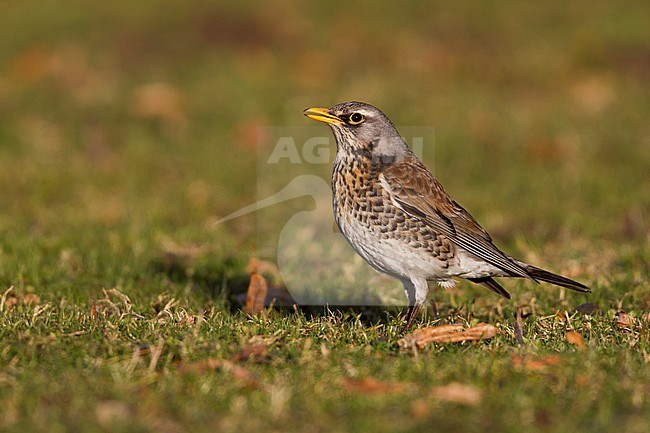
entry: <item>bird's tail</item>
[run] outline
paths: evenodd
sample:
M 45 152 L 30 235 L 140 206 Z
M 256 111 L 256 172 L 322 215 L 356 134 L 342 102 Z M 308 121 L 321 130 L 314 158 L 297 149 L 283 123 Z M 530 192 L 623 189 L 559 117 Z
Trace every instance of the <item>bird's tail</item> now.
M 510 294 L 499 284 L 491 277 L 482 277 L 478 278 L 468 278 L 468 280 L 474 283 L 482 285 L 492 291 L 506 298 L 507 299 L 511 299 Z
M 521 264 L 535 280 L 547 282 L 556 285 L 568 288 L 575 291 L 587 293 L 591 292 L 591 289 L 585 285 L 581 283 L 568 278 L 545 270 L 522 262 Z

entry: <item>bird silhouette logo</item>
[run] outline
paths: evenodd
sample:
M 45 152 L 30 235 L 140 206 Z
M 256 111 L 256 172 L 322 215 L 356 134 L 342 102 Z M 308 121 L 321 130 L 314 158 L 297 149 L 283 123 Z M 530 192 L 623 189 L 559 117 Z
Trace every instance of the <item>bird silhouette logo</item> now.
M 405 305 L 403 292 L 399 284 L 369 268 L 353 250 L 335 227 L 331 209 L 331 192 L 328 182 L 318 175 L 298 175 L 279 191 L 220 219 L 218 225 L 242 216 L 301 197 L 310 197 L 314 203 L 312 209 L 296 212 L 283 224 L 279 234 L 276 255 L 278 268 L 287 290 L 298 305 L 335 305 L 372 306 Z

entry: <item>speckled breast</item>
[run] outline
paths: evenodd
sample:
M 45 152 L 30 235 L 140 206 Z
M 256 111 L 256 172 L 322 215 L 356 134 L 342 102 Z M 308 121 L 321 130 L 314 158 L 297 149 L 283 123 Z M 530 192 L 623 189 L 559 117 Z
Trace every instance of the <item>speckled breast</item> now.
M 334 166 L 332 177 L 333 205 L 336 222 L 344 236 L 357 252 L 373 266 L 381 271 L 391 274 L 401 273 L 396 267 L 408 267 L 410 259 L 425 260 L 435 260 L 436 267 L 446 268 L 450 259 L 454 258 L 454 248 L 446 237 L 437 234 L 421 220 L 410 216 L 394 205 L 388 193 L 381 184 L 379 176 L 385 164 L 375 163 L 369 158 L 356 156 L 351 158 L 340 158 Z

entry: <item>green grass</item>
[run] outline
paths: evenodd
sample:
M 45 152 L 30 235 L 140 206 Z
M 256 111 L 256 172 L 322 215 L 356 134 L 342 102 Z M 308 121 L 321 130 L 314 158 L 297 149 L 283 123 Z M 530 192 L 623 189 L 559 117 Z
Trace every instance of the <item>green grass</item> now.
M 642 431 L 647 424 L 648 345 L 647 320 L 637 320 L 630 331 L 615 326 L 612 313 L 553 315 L 528 320 L 524 326 L 526 347 L 518 347 L 513 334 L 511 306 L 490 317 L 500 330 L 499 336 L 488 342 L 431 347 L 416 355 L 400 352 L 393 343 L 375 341 L 385 332 L 393 342 L 400 325 L 393 319 L 381 324 L 361 323 L 355 315 L 327 312 L 310 318 L 298 313 L 281 314 L 273 310 L 259 318 L 248 318 L 218 306 L 176 300 L 164 294 L 153 302 L 137 304 L 113 294 L 108 301 L 95 300 L 95 314 L 86 306 L 65 303 L 18 306 L 3 312 L 2 331 L 4 369 L 2 377 L 3 423 L 17 431 L 82 429 L 88 431 L 114 429 L 127 431 L 228 430 L 418 430 L 432 425 L 455 430 L 490 428 L 513 432 L 525 425 L 533 431 L 606 431 L 615 422 L 628 431 Z M 235 375 L 227 369 L 194 368 L 203 359 L 231 359 L 244 345 L 268 344 L 268 353 L 262 359 L 239 362 L 248 376 Z M 483 396 L 479 404 L 468 406 L 435 398 L 433 386 L 458 382 L 478 388 Z M 396 387 L 377 392 L 346 386 L 346 380 L 370 377 Z M 558 354 L 559 361 L 538 369 L 519 365 L 517 356 L 542 361 L 548 354 Z M 586 337 L 586 348 L 580 351 L 566 342 L 563 334 L 570 328 Z M 480 312 L 467 305 L 457 315 L 451 312 L 448 321 L 464 323 Z
M 0 3 L 0 293 L 5 293 L 0 304 L 0 431 L 418 431 L 645 432 L 650 430 L 650 224 L 650 96 L 647 81 L 650 55 L 649 6 L 600 2 L 517 4 L 502 2 L 402 6 L 367 1 L 323 3 L 287 2 L 249 5 L 239 2 L 66 2 L 21 1 Z M 440 323 L 492 323 L 501 331 L 492 341 L 432 346 L 416 354 L 398 349 L 399 308 L 272 308 L 259 317 L 246 317 L 237 301 L 248 285 L 248 258 L 275 259 L 264 225 L 309 203 L 298 200 L 249 216 L 216 226 L 216 220 L 256 200 L 256 193 L 283 184 L 285 178 L 263 177 L 259 161 L 270 149 L 254 135 L 266 127 L 312 126 L 301 114 L 307 106 L 331 105 L 353 98 L 379 105 L 398 125 L 435 127 L 435 144 L 424 148 L 424 159 L 455 198 L 474 215 L 507 252 L 582 281 L 594 289 L 588 296 L 522 282 L 505 282 L 514 299 L 508 302 L 469 284 L 432 294 L 440 308 Z M 437 387 L 454 383 L 466 384 L 481 397 L 470 404 L 445 400 Z M 531 315 L 524 319 L 524 346 L 515 341 L 515 310 L 521 304 Z M 235 357 L 244 347 L 262 344 L 267 353 L 244 361 Z M 568 343 L 564 334 L 573 329 L 586 339 L 584 349 Z M 328 166 L 304 166 L 300 174 L 327 174 Z M 616 324 L 619 310 L 633 317 L 627 328 Z M 419 326 L 436 323 L 428 314 Z

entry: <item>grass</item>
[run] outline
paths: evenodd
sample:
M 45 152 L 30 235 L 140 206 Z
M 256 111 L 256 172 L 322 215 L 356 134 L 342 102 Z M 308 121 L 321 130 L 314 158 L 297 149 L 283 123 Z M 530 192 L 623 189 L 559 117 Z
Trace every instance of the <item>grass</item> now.
M 608 431 L 644 432 L 650 430 L 650 282 L 650 183 L 647 176 L 650 154 L 647 5 L 623 6 L 609 2 L 481 5 L 472 2 L 408 7 L 366 1 L 325 5 L 287 2 L 252 7 L 234 2 L 161 4 L 157 2 L 49 3 L 26 1 L 0 4 L 0 107 L 0 348 L 0 431 L 420 431 L 424 430 L 529 432 Z M 587 296 L 522 282 L 505 282 L 514 299 L 508 302 L 467 284 L 432 294 L 440 308 L 440 321 L 424 315 L 419 325 L 489 322 L 500 330 L 491 341 L 430 346 L 416 353 L 398 349 L 399 307 L 270 308 L 257 318 L 243 314 L 239 300 L 247 287 L 249 257 L 274 260 L 274 239 L 263 228 L 307 204 L 302 198 L 217 226 L 217 219 L 255 201 L 257 193 L 285 183 L 284 173 L 259 166 L 271 148 L 255 134 L 270 126 L 326 136 L 326 128 L 307 130 L 302 108 L 361 99 L 381 107 L 398 125 L 435 127 L 435 145 L 424 146 L 424 159 L 455 198 L 473 213 L 507 252 L 589 284 L 594 292 Z M 519 305 L 531 314 L 524 319 L 522 346 L 515 339 L 515 311 Z M 302 174 L 327 175 L 328 164 L 294 166 Z M 569 330 L 582 335 L 585 345 L 569 343 Z M 449 384 L 462 384 L 460 395 L 451 395 Z
M 390 342 L 397 338 L 398 322 L 392 318 L 381 324 L 363 323 L 354 314 L 325 312 L 309 318 L 300 313 L 283 314 L 273 311 L 254 319 L 218 306 L 194 305 L 162 295 L 150 304 L 133 305 L 126 296 L 114 292 L 95 301 L 93 310 L 61 301 L 57 304 L 19 305 L 3 312 L 3 422 L 16 430 L 86 430 L 162 431 L 205 430 L 418 430 L 433 425 L 455 430 L 486 427 L 515 432 L 523 425 L 536 429 L 607 431 L 614 420 L 628 431 L 642 431 L 647 422 L 648 344 L 647 323 L 637 318 L 630 329 L 617 327 L 611 313 L 554 315 L 529 319 L 525 325 L 526 347 L 516 346 L 509 305 L 504 308 L 502 319 L 493 320 L 501 330 L 499 336 L 487 343 L 433 346 L 416 355 L 399 352 L 393 343 L 375 343 L 382 332 L 388 332 Z M 468 405 L 436 399 L 433 386 L 457 382 L 470 385 L 481 391 L 481 403 Z M 201 362 L 207 359 L 229 359 L 249 344 L 268 345 L 266 356 L 239 362 L 235 372 L 226 368 L 206 368 Z M 564 334 L 570 328 L 582 334 L 588 342 L 582 351 L 566 342 Z M 449 322 L 473 321 L 473 312 L 449 312 Z M 379 388 L 350 381 L 369 377 L 383 385 Z

